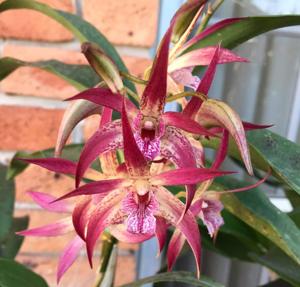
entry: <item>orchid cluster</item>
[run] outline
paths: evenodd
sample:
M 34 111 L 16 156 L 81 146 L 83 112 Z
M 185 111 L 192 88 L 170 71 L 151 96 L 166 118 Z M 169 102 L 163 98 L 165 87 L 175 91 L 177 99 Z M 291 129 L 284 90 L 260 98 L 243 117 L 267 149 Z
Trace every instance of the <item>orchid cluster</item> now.
M 223 221 L 221 213 L 223 207 L 220 198 L 222 193 L 210 190 L 214 178 L 232 173 L 219 169 L 226 156 L 230 136 L 234 139 L 248 172 L 252 174 L 251 162 L 244 130 L 265 127 L 242 122 L 237 114 L 224 102 L 209 98 L 208 95 L 218 64 L 237 62 L 247 62 L 247 60 L 220 46 L 202 48 L 188 52 L 188 48 L 197 41 L 238 19 L 221 21 L 191 38 L 194 28 L 205 6 L 205 1 L 188 1 L 175 15 L 159 46 L 153 65 L 146 72 L 143 80 L 120 73 L 110 58 L 92 43 L 83 43 L 82 50 L 91 66 L 103 81 L 95 87 L 81 92 L 68 100 L 76 102 L 66 112 L 59 133 L 54 158 L 22 159 L 57 173 L 67 174 L 75 177 L 75 189 L 57 199 L 41 192 L 29 192 L 35 203 L 50 211 L 67 214 L 66 218 L 52 224 L 20 232 L 19 234 L 27 236 L 57 236 L 70 232 L 74 232 L 74 239 L 66 247 L 59 260 L 57 276 L 58 282 L 75 260 L 82 248 L 86 247 L 88 258 L 91 266 L 96 243 L 101 235 L 108 232 L 120 241 L 138 243 L 157 236 L 160 252 L 165 245 L 167 229 L 172 226 L 175 230 L 168 246 L 168 267 L 172 267 L 186 240 L 194 253 L 199 277 L 200 271 L 201 241 L 197 220 L 200 218 L 211 236 L 215 237 Z M 82 120 L 93 114 L 102 114 L 99 128 L 85 144 L 76 163 L 60 157 L 62 149 L 74 127 Z M 204 138 L 208 139 L 216 138 L 221 141 L 213 163 L 207 168 L 204 149 L 200 141 Z M 141 98 L 123 84 L 122 77 L 145 84 Z M 166 103 L 175 99 L 181 107 L 181 112 L 164 112 Z M 171 38 L 177 36 L 184 18 L 193 16 L 170 49 Z M 192 75 L 195 66 L 207 66 L 202 78 Z M 167 186 L 183 186 L 181 194 L 174 195 Z M 95 160 L 100 160 L 101 172 L 90 167 Z M 116 119 L 112 117 L 114 112 L 121 116 Z

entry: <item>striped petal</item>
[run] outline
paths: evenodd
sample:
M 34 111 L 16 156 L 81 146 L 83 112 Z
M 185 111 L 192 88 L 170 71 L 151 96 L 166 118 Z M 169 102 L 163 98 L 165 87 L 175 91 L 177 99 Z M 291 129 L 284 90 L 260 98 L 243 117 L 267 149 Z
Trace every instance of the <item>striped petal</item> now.
M 40 227 L 29 229 L 22 231 L 16 233 L 16 234 L 24 236 L 45 237 L 53 237 L 65 234 L 73 230 L 73 227 L 71 217 L 67 217 L 67 218 L 62 219 L 53 223 L 45 225 Z
M 189 211 L 185 214 L 181 220 L 180 220 L 184 206 L 182 202 L 163 187 L 160 187 L 155 194 L 160 206 L 160 210 L 157 215 L 166 218 L 167 222 L 179 229 L 184 236 L 188 242 L 193 252 L 196 261 L 197 271 L 197 276 L 200 277 L 200 269 L 201 247 L 201 242 L 200 235 L 197 223 L 192 213 Z M 172 254 L 173 250 L 171 249 L 168 253 Z M 171 266 L 168 267 L 171 268 Z
M 195 184 L 201 182 L 217 177 L 227 175 L 235 172 L 221 171 L 213 169 L 201 168 L 180 168 L 182 169 L 177 169 L 164 172 L 154 176 L 149 181 L 154 185 L 171 185 L 169 186 L 178 185 Z
M 169 73 L 185 68 L 193 67 L 198 66 L 206 66 L 210 64 L 215 53 L 216 48 L 212 46 L 209 47 L 201 48 L 184 54 L 177 58 L 170 64 L 168 69 Z M 220 48 L 220 52 L 218 59 L 217 64 L 222 64 L 236 62 L 249 62 L 246 58 L 241 57 L 237 55 L 228 49 Z
M 128 171 L 131 175 L 144 175 L 147 173 L 148 169 L 148 165 L 146 160 L 143 154 L 137 144 L 130 125 L 125 105 L 125 101 L 123 102 L 122 117 L 122 125 L 123 139 L 124 153 L 125 161 Z
M 219 168 L 225 159 L 227 154 L 228 147 L 229 141 L 229 134 L 227 130 L 225 128 L 223 131 L 223 134 L 219 148 L 215 157 L 215 159 L 213 163 L 212 168 L 216 168 L 215 169 Z
M 122 147 L 122 136 L 121 125 L 120 121 L 115 121 L 108 124 L 100 130 L 96 131 L 90 139 L 86 143 L 81 153 L 78 163 L 76 173 L 76 187 L 78 187 L 83 176 L 85 172 L 94 160 L 100 155 L 106 152 L 110 151 L 115 150 Z
M 80 251 L 84 245 L 84 242 L 80 237 L 76 236 L 65 248 L 60 256 L 57 271 L 57 284 L 59 283 L 61 279 L 64 274 L 71 266 L 79 255 Z
M 153 234 L 149 234 L 133 233 L 129 232 L 126 227 L 125 224 L 120 224 L 116 225 L 113 225 L 109 227 L 110 233 L 121 242 L 132 243 L 141 243 L 147 240 L 148 240 L 154 236 Z
M 216 71 L 217 63 L 218 65 L 219 56 L 220 46 L 215 47 L 215 51 L 211 61 L 207 68 L 203 77 L 196 91 L 197 92 L 207 95 L 212 83 Z M 192 97 L 185 108 L 184 107 L 183 113 L 193 119 L 200 108 L 203 101 L 197 97 Z
M 72 205 L 69 204 L 65 202 L 52 202 L 56 200 L 56 198 L 48 194 L 39 192 L 29 191 L 27 192 L 30 196 L 38 205 L 44 209 L 52 212 L 63 213 L 71 213 L 72 209 Z
M 207 121 L 210 121 L 210 124 L 213 125 L 221 126 L 227 129 L 230 134 L 234 139 L 237 145 L 247 170 L 249 174 L 253 173 L 250 156 L 243 124 L 238 114 L 225 103 L 217 100 L 209 99 L 203 103 L 199 112 L 197 115 L 197 119 L 201 122 L 202 117 Z
M 67 107 L 60 125 L 56 143 L 55 150 L 55 157 L 60 157 L 62 150 L 66 143 L 71 133 L 77 124 L 82 120 L 94 114 L 100 114 L 102 109 L 102 108 L 95 104 L 84 100 L 81 100 Z

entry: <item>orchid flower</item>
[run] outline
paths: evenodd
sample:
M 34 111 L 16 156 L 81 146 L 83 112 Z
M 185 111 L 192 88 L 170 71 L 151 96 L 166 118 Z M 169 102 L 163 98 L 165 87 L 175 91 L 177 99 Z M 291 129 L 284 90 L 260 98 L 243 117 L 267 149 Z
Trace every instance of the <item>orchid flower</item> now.
M 139 242 L 146 240 L 157 234 L 159 241 L 162 242 L 160 230 L 167 224 L 172 225 L 181 231 L 191 247 L 195 257 L 199 277 L 200 253 L 200 236 L 197 223 L 192 212 L 188 210 L 183 216 L 184 204 L 163 186 L 167 185 L 181 185 L 194 184 L 231 173 L 214 169 L 196 168 L 192 167 L 170 170 L 157 174 L 151 174 L 150 164 L 138 146 L 129 122 L 124 101 L 122 108 L 122 126 L 124 157 L 125 163 L 120 165 L 116 177 L 108 177 L 104 180 L 97 181 L 83 185 L 57 199 L 55 203 L 71 197 L 85 195 L 90 199 L 91 195 L 98 195 L 91 212 L 86 211 L 87 201 L 75 208 L 73 212 L 73 224 L 78 235 L 86 242 L 89 261 L 92 267 L 92 255 L 96 242 L 105 229 L 109 228 L 112 234 L 122 241 Z M 28 161 L 53 171 L 57 171 L 61 159 L 33 159 Z M 59 167 L 61 172 L 68 172 L 67 168 Z

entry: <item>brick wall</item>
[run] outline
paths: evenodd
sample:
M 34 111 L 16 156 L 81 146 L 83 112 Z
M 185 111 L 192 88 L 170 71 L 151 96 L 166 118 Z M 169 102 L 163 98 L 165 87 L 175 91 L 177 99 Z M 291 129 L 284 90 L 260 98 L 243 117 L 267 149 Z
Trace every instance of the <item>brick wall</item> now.
M 54 145 L 58 129 L 66 103 L 60 101 L 75 94 L 76 90 L 58 77 L 34 68 L 21 68 L 0 83 L 0 161 L 7 163 L 15 151 L 20 150 L 33 151 L 50 147 Z M 159 0 L 121 0 L 39 0 L 56 8 L 77 13 L 92 23 L 104 33 L 119 49 L 131 73 L 140 75 L 145 67 L 149 64 L 149 49 L 154 45 L 157 27 L 159 4 Z M 7 11 L 0 15 L 0 45 L 1 57 L 8 56 L 30 61 L 56 59 L 69 63 L 85 63 L 84 57 L 79 53 L 80 45 L 68 31 L 52 20 L 36 12 L 27 10 Z M 37 167 L 30 166 L 27 170 L 16 178 L 16 189 L 17 194 L 16 215 L 30 214 L 31 218 L 30 227 L 41 225 L 54 220 L 58 217 L 41 210 L 36 207 L 25 194 L 28 189 L 58 195 L 70 190 L 73 186 L 72 180 L 64 176 L 55 179 L 53 174 Z M 55 286 L 55 277 L 57 257 L 69 236 L 58 239 L 48 239 L 26 238 L 17 260 L 26 264 L 45 277 L 51 286 Z M 94 278 L 94 272 L 89 269 L 87 259 L 82 255 L 78 261 L 66 275 L 60 286 L 73 287 L 90 286 Z M 138 246 L 122 244 L 120 250 L 120 257 L 118 263 L 116 283 L 121 284 L 134 279 L 135 273 L 135 263 L 134 252 Z M 86 121 L 77 131 L 75 139 L 86 138 L 97 128 L 98 118 L 94 117 Z

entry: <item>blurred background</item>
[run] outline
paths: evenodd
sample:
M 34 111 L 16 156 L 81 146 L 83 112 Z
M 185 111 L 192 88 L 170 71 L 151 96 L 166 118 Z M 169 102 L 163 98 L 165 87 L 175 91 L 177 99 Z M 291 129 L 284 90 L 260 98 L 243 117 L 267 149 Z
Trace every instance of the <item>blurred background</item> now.
M 300 52 L 299 27 L 278 30 L 258 37 L 244 44 L 236 50 L 238 54 L 249 59 L 249 64 L 237 63 L 219 67 L 213 87 L 210 92 L 211 97 L 224 99 L 240 114 L 243 120 L 258 123 L 274 124 L 272 130 L 300 144 L 299 124 L 300 120 L 300 77 L 299 68 Z M 75 94 L 76 90 L 65 82 L 52 74 L 33 68 L 21 68 L 0 83 L 0 161 L 7 164 L 16 150 L 36 151 L 54 146 L 60 121 L 66 104 L 62 100 Z M 166 29 L 173 14 L 184 1 L 180 0 L 108 0 L 39 0 L 53 7 L 80 15 L 93 24 L 117 47 L 132 74 L 140 76 L 154 54 L 158 42 Z M 0 15 L 0 57 L 9 56 L 28 61 L 55 59 L 74 64 L 85 63 L 85 59 L 80 53 L 80 46 L 68 31 L 52 20 L 36 12 L 21 10 L 6 12 Z M 54 177 L 51 173 L 37 167 L 32 166 L 16 178 L 16 216 L 30 214 L 30 227 L 41 225 L 54 220 L 54 215 L 40 210 L 24 193 L 28 190 L 47 192 L 56 196 L 70 190 L 73 186 L 72 180 L 64 176 Z M 230 260 L 205 250 L 202 264 L 204 273 L 231 287 L 253 287 L 267 282 L 272 275 L 266 270 L 257 265 Z M 155 240 L 150 240 L 140 246 L 121 244 L 117 270 L 116 285 L 132 281 L 135 278 L 153 274 L 160 266 L 160 259 L 155 257 L 157 248 Z M 58 256 L 68 238 L 53 239 L 27 238 L 17 259 L 45 277 L 51 286 L 55 286 L 56 266 Z M 248 0 L 241 1 L 225 0 L 223 5 L 212 20 L 212 24 L 222 18 L 258 15 L 300 13 L 300 2 L 296 0 Z M 80 258 L 62 280 L 61 286 L 89 286 L 94 279 L 94 271 L 90 271 L 85 255 Z M 98 118 L 93 116 L 80 125 L 72 135 L 72 142 L 82 142 L 94 132 L 98 125 Z M 274 204 L 283 210 L 288 211 L 290 207 L 284 198 L 280 189 L 267 189 Z M 193 268 L 194 260 L 187 254 L 176 266 L 180 269 Z

